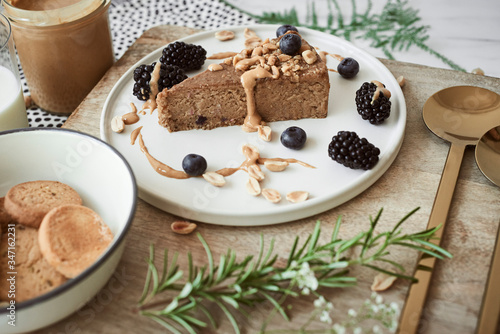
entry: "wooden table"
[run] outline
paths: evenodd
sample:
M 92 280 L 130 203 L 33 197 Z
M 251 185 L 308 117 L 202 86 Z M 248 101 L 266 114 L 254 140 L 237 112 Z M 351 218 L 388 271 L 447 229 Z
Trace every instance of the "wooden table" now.
M 305 237 L 311 232 L 317 219 L 321 221 L 324 230 L 329 232 L 338 216 L 342 215 L 343 223 L 340 233 L 344 239 L 368 227 L 370 215 L 375 215 L 380 208 L 384 208 L 379 230 L 389 229 L 402 217 L 417 206 L 422 208 L 405 224 L 405 232 L 413 232 L 425 229 L 447 154 L 449 145 L 428 131 L 421 118 L 421 110 L 426 99 L 440 89 L 460 84 L 480 86 L 500 93 L 500 79 L 380 59 L 396 77 L 405 76 L 407 83 L 403 90 L 406 99 L 408 115 L 405 139 L 399 154 L 392 166 L 374 185 L 360 195 L 340 206 L 312 217 L 282 224 L 260 227 L 230 227 L 198 223 L 198 230 L 211 246 L 215 260 L 230 247 L 241 255 L 254 254 L 261 232 L 268 243 L 271 238 L 276 238 L 276 250 L 284 260 L 296 235 Z M 475 163 L 473 149 L 468 148 L 465 155 L 442 244 L 455 256 L 452 260 L 438 261 L 423 315 L 425 333 L 474 333 L 500 219 L 500 190 L 484 178 Z M 163 328 L 151 320 L 133 313 L 144 284 L 149 244 L 154 242 L 157 250 L 179 251 L 181 267 L 185 267 L 187 251 L 192 252 L 195 264 L 202 265 L 206 258 L 203 248 L 195 234 L 177 235 L 171 231 L 170 224 L 178 218 L 155 208 L 139 199 L 134 221 L 127 240 L 126 250 L 114 276 L 100 293 L 74 315 L 47 329 L 42 333 L 161 333 Z M 145 32 L 105 76 L 67 121 L 63 127 L 79 130 L 99 137 L 99 122 L 103 104 L 112 87 L 124 72 L 142 57 L 171 41 L 196 32 L 192 29 L 172 26 L 159 26 Z M 370 286 L 376 273 L 361 267 L 351 273 L 359 278 L 357 287 L 346 289 L 333 289 L 323 292 L 335 305 L 334 321 L 343 320 L 349 308 L 357 308 L 371 295 Z M 278 315 L 270 328 L 296 328 L 305 322 L 312 308 L 312 298 L 293 302 L 292 323 L 285 322 Z M 241 319 L 245 333 L 255 333 L 271 308 L 267 303 L 253 310 L 250 319 Z M 391 288 L 381 294 L 386 301 L 396 301 L 402 309 L 409 286 L 409 282 L 398 280 Z M 405 251 L 394 251 L 393 258 L 412 271 L 417 259 L 417 253 Z M 207 330 L 203 333 L 232 333 L 231 324 L 220 314 L 220 327 L 216 330 Z

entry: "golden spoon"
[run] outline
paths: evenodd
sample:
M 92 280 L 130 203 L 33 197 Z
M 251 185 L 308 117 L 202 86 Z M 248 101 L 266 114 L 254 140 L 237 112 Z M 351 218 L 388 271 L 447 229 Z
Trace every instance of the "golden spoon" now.
M 500 95 L 483 88 L 468 86 L 457 86 L 444 89 L 431 96 L 423 106 L 423 119 L 428 128 L 439 137 L 451 143 L 449 151 L 429 219 L 427 227 L 429 229 L 442 225 L 435 235 L 439 238 L 430 242 L 439 245 L 443 233 L 464 153 L 465 147 L 469 145 L 475 145 L 484 132 L 493 124 L 497 124 L 500 119 Z M 436 258 L 420 256 L 414 276 L 418 281 L 410 286 L 409 293 L 401 317 L 399 328 L 399 334 L 412 334 L 417 332 L 423 307 L 427 296 L 428 289 Z M 427 268 L 427 270 L 418 269 L 423 267 Z
M 486 288 L 484 294 L 477 330 L 477 334 L 495 333 L 500 315 L 500 290 L 497 285 L 500 281 L 500 226 L 498 232 L 495 249 L 491 263 Z M 484 175 L 492 182 L 500 187 L 500 125 L 491 129 L 484 134 L 479 141 L 476 147 L 475 154 L 477 165 Z M 496 124 L 500 124 L 500 121 Z

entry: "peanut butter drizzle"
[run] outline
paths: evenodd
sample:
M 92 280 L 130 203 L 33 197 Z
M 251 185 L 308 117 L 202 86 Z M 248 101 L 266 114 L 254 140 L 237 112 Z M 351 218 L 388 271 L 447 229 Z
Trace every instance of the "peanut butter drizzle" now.
M 150 164 L 156 172 L 163 176 L 171 178 L 180 179 L 186 179 L 191 177 L 184 172 L 176 170 L 154 158 L 148 151 L 144 143 L 142 136 L 140 132 L 141 127 L 133 131 L 139 130 L 137 133 L 139 141 L 140 149 L 146 156 Z
M 209 59 L 223 59 L 232 57 L 239 53 L 236 52 L 219 52 L 221 53 L 216 53 L 206 58 Z
M 334 58 L 339 61 L 341 61 L 345 58 L 342 56 L 337 54 L 333 54 L 325 51 L 320 51 L 319 54 L 320 58 L 324 61 L 326 62 L 326 56 L 328 55 Z
M 129 125 L 134 124 L 138 122 L 140 118 L 139 117 L 137 114 L 137 110 L 136 112 L 131 112 L 123 115 L 122 118 L 123 121 L 125 125 Z
M 132 112 L 134 112 L 142 115 L 146 115 L 145 111 L 141 110 L 142 111 L 138 111 L 137 108 L 133 102 L 130 102 L 130 106 L 132 110 Z
M 244 71 L 249 67 L 259 62 L 261 66 L 265 65 L 266 61 L 264 57 L 260 56 L 254 56 L 252 57 L 239 60 L 234 66 L 236 70 L 240 70 Z
M 386 98 L 390 100 L 391 94 L 389 90 L 385 88 L 383 84 L 376 80 L 370 81 L 375 84 L 377 87 L 373 95 L 371 103 L 372 105 L 379 97 L 381 92 L 382 93 L 383 93 Z
M 258 151 L 252 147 L 248 145 L 244 145 L 242 148 L 243 154 L 246 158 L 239 167 L 231 168 L 230 167 L 221 169 L 215 172 L 225 177 L 233 174 L 237 171 L 239 170 L 243 170 L 248 172 L 248 168 L 253 165 L 257 165 L 257 160 L 259 159 L 260 155 Z
M 211 64 L 208 66 L 208 70 L 212 71 L 213 72 L 218 71 L 223 69 L 222 65 L 218 64 Z
M 315 169 L 316 167 L 296 159 L 270 158 L 262 158 L 257 150 L 252 147 L 248 145 L 244 145 L 242 149 L 245 157 L 245 161 L 238 167 L 229 167 L 218 170 L 215 172 L 225 177 L 229 176 L 240 170 L 248 172 L 250 166 L 255 165 L 260 171 L 260 167 L 257 165 L 261 165 L 268 161 L 276 161 L 292 163 L 296 163 L 302 166 L 309 168 Z
M 246 132 L 256 132 L 262 120 L 261 116 L 257 113 L 256 109 L 254 89 L 256 85 L 256 80 L 262 78 L 269 78 L 273 75 L 259 65 L 256 68 L 245 72 L 241 77 L 241 81 L 246 94 L 247 104 L 247 115 L 241 128 Z
M 138 135 L 139 135 L 140 132 L 142 128 L 142 126 L 139 127 L 133 130 L 130 136 L 131 144 L 132 145 L 134 145 Z
M 285 158 L 260 158 L 260 156 L 257 160 L 258 165 L 259 164 L 263 164 L 267 161 L 287 162 L 290 163 L 296 163 L 302 166 L 313 169 L 316 169 L 316 167 L 299 160 L 291 158 L 283 159 Z
M 145 109 L 149 109 L 151 114 L 152 114 L 155 109 L 157 108 L 156 97 L 156 96 L 159 92 L 158 84 L 158 80 L 160 75 L 161 63 L 157 62 L 152 73 L 150 83 L 150 88 L 151 90 L 149 98 L 144 104 L 141 109 L 141 114 Z

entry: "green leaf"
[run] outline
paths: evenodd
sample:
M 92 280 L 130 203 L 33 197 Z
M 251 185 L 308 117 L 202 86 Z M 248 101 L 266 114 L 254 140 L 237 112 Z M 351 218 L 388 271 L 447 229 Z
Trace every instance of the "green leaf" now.
M 388 275 L 393 276 L 414 282 L 418 281 L 417 280 L 415 277 L 411 276 L 404 275 L 396 273 L 383 269 L 379 267 L 367 264 L 363 264 L 363 266 L 370 268 L 379 272 L 381 272 Z
M 271 239 L 270 245 L 268 251 L 265 256 L 262 263 L 260 268 L 264 268 L 262 267 L 267 266 L 267 262 L 272 254 L 274 247 L 274 239 L 275 238 Z
M 240 333 L 240 330 L 236 320 L 232 314 L 224 305 L 224 304 L 217 300 L 214 300 L 214 301 L 224 313 L 232 325 L 234 330 L 235 330 L 235 333 L 238 334 Z
M 440 255 L 440 254 L 426 248 L 422 247 L 412 244 L 405 242 L 395 242 L 392 244 L 403 246 L 414 249 L 421 252 L 425 253 L 433 257 L 440 259 L 444 259 L 444 257 Z
M 167 329 L 174 334 L 182 334 L 182 333 L 163 319 L 162 318 L 150 313 L 143 312 L 142 315 L 144 315 L 150 318 L 158 323 Z
M 208 274 L 207 272 L 208 277 L 207 277 L 209 282 L 213 281 L 212 280 L 214 267 L 214 263 L 212 253 L 209 246 L 199 232 L 197 235 L 202 244 L 205 249 L 209 266 L 208 267 Z
M 195 274 L 193 267 L 192 255 L 191 252 L 188 252 L 187 256 L 188 258 L 188 281 L 192 282 Z
M 340 229 L 341 223 L 341 217 L 340 214 L 336 221 L 332 235 L 331 240 L 331 242 L 334 242 L 338 240 L 338 234 Z
M 210 322 L 212 326 L 212 327 L 216 328 L 217 327 L 217 323 L 214 318 L 211 314 L 209 310 L 203 305 L 202 304 L 198 304 L 199 309 L 201 310 Z
M 223 254 L 221 254 L 219 262 L 219 264 L 215 280 L 215 282 L 220 282 L 225 276 L 224 277 L 225 268 L 226 256 Z
M 310 254 L 314 253 L 318 241 L 320 234 L 321 230 L 320 228 L 321 224 L 318 220 L 315 225 L 314 230 L 312 234 L 311 241 L 309 244 L 308 254 Z
M 138 302 L 140 304 L 145 300 L 148 294 L 149 290 L 152 273 L 151 271 L 151 267 L 149 264 L 154 261 L 154 245 L 150 243 L 150 256 L 148 260 L 145 261 L 148 263 L 148 268 L 144 286 L 142 294 Z
M 271 302 L 273 305 L 279 312 L 285 320 L 289 321 L 289 318 L 285 311 L 279 303 L 272 297 L 268 294 L 264 292 L 261 291 L 260 294 L 264 296 L 267 300 Z
M 181 325 L 191 334 L 196 334 L 196 332 L 194 328 L 186 321 L 181 317 L 176 315 L 172 315 L 174 314 L 170 315 L 171 319 L 175 321 Z
M 160 290 L 163 290 L 167 288 L 173 284 L 173 283 L 182 278 L 183 274 L 183 272 L 181 271 L 177 271 L 174 275 L 169 277 L 160 287 Z
M 297 235 L 294 240 L 294 242 L 288 258 L 286 268 L 290 267 L 292 260 L 293 262 L 295 252 L 299 239 L 299 238 Z
M 390 264 L 402 272 L 406 271 L 405 270 L 403 266 L 394 261 L 388 259 L 382 258 L 376 259 L 379 261 L 385 262 Z
M 239 305 L 237 301 L 233 298 L 229 297 L 230 296 L 221 295 L 220 297 L 222 300 L 236 309 L 239 309 Z
M 428 247 L 434 250 L 438 253 L 442 254 L 450 258 L 454 257 L 452 255 L 452 254 L 445 250 L 439 246 L 430 242 L 424 240 L 418 239 L 413 240 L 413 241 Z
M 164 250 L 163 261 L 163 266 L 162 275 L 160 279 L 160 282 L 163 282 L 165 279 L 167 274 L 168 262 L 168 249 L 166 249 Z
M 244 271 L 243 275 L 238 278 L 236 283 L 238 284 L 242 284 L 253 272 L 254 266 L 254 264 L 255 263 L 251 262 L 247 269 Z
M 178 298 L 174 298 L 164 309 L 160 311 L 160 314 L 165 315 L 169 314 L 174 310 L 176 309 L 179 304 L 179 302 Z
M 184 286 L 180 293 L 179 292 L 178 298 L 182 299 L 183 298 L 187 298 L 185 297 L 189 296 L 193 289 L 193 287 L 192 283 L 188 282 L 184 284 Z
M 196 318 L 192 317 L 188 315 L 183 315 L 183 319 L 184 319 L 189 322 L 199 327 L 206 328 L 208 324 L 207 323 Z

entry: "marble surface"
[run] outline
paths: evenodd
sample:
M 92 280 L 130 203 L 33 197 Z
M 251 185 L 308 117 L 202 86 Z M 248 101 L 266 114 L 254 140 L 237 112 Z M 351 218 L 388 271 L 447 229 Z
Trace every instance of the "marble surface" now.
M 418 11 L 420 18 L 419 25 L 426 25 L 429 38 L 426 43 L 429 47 L 450 59 L 468 72 L 480 67 L 489 76 L 500 77 L 500 34 L 500 0 L 441 0 L 437 1 L 429 0 L 407 0 L 408 6 Z M 251 0 L 227 0 L 232 4 L 253 14 L 260 14 L 264 12 L 283 12 L 294 7 L 298 11 L 300 22 L 305 22 L 307 13 L 307 5 L 313 1 L 295 0 Z M 395 60 L 442 68 L 450 68 L 436 57 L 416 47 L 412 47 L 408 51 L 394 52 Z M 318 16 L 319 22 L 326 22 L 328 10 L 328 3 L 332 4 L 332 0 L 314 0 Z M 358 39 L 351 42 L 378 57 L 387 58 L 379 49 L 370 47 L 370 43 Z M 347 0 L 337 0 L 342 12 L 347 17 L 352 11 L 352 2 Z M 379 13 L 387 1 L 377 0 L 373 2 L 372 13 Z M 367 0 L 356 0 L 358 14 L 362 12 L 368 2 Z

